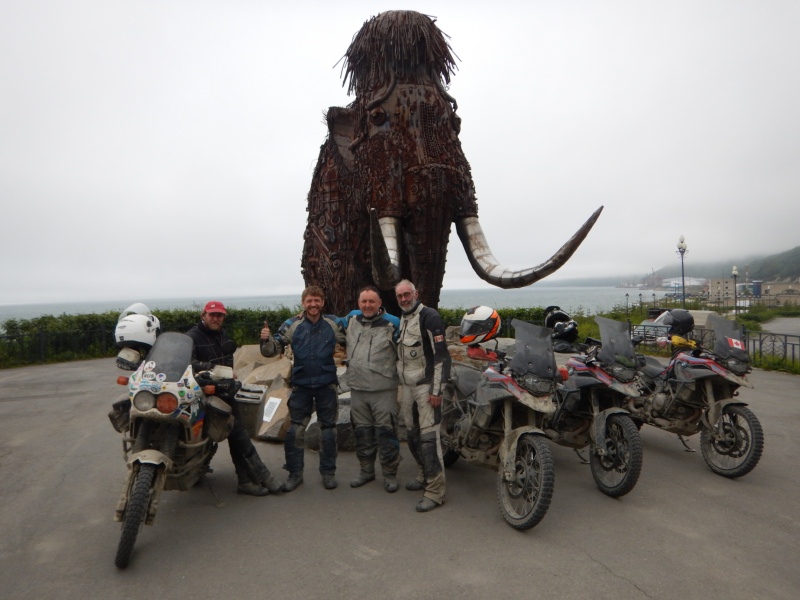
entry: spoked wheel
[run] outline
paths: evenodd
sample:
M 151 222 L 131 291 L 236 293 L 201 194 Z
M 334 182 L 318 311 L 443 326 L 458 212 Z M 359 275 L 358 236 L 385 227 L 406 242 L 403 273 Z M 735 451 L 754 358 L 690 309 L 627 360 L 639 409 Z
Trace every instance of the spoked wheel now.
M 547 442 L 542 436 L 525 433 L 521 435 L 517 443 L 514 472 L 510 480 L 505 481 L 502 467 L 498 470 L 497 493 L 498 501 L 504 520 L 512 527 L 519 530 L 527 530 L 538 524 L 545 515 L 551 502 L 554 486 L 554 468 L 552 456 Z
M 702 429 L 700 441 L 702 454 L 711 470 L 720 475 L 730 478 L 740 477 L 750 472 L 759 462 L 763 450 L 764 434 L 759 421 L 752 411 L 742 405 L 727 405 L 723 409 L 719 419 L 714 425 L 713 430 Z
M 611 497 L 620 497 L 628 493 L 635 487 L 641 472 L 643 461 L 643 447 L 639 431 L 635 423 L 629 416 L 620 414 L 612 414 L 606 421 L 605 455 L 600 455 L 593 451 L 590 456 L 590 468 L 597 487 L 605 494 Z
M 150 464 L 141 464 L 131 488 L 122 523 L 122 532 L 114 564 L 121 569 L 127 568 L 139 532 L 147 514 L 151 492 L 151 488 L 155 472 L 157 466 Z

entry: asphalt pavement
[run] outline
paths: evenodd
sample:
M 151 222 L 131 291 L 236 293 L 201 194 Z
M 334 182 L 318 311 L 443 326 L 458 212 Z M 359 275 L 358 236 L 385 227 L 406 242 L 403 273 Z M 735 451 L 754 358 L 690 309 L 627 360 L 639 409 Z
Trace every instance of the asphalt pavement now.
M 552 445 L 556 472 L 555 492 L 549 512 L 537 527 L 521 533 L 505 525 L 497 506 L 495 471 L 458 461 L 447 473 L 447 503 L 426 515 L 413 511 L 420 494 L 403 490 L 387 495 L 379 481 L 354 490 L 347 483 L 359 471 L 354 454 L 340 453 L 337 490 L 323 490 L 317 472 L 317 455 L 307 451 L 305 483 L 291 494 L 258 498 L 235 495 L 235 476 L 225 443 L 219 448 L 208 483 L 186 492 L 165 492 L 155 523 L 141 531 L 129 569 L 119 572 L 112 563 L 121 528 L 112 519 L 125 472 L 120 438 L 106 418 L 112 400 L 119 395 L 113 358 L 0 371 L 0 595 L 6 599 L 279 598 L 483 599 L 487 598 L 630 599 L 795 599 L 800 588 L 800 473 L 795 462 L 800 432 L 800 377 L 756 370 L 750 377 L 754 387 L 740 394 L 761 421 L 766 437 L 764 455 L 754 472 L 731 481 L 711 473 L 701 457 L 697 436 L 688 441 L 699 452 L 687 453 L 676 437 L 645 426 L 642 432 L 645 450 L 643 471 L 635 490 L 621 499 L 608 498 L 596 489 L 588 467 L 569 449 Z M 258 442 L 257 447 L 265 462 L 282 478 L 282 446 Z M 400 479 L 413 477 L 414 464 L 404 445 Z

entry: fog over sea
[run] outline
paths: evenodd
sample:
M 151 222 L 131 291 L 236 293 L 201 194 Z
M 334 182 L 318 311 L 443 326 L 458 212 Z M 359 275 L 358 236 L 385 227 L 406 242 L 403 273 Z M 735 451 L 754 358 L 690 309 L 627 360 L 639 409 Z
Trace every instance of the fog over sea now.
M 604 287 L 535 286 L 506 290 L 498 288 L 474 290 L 442 290 L 439 306 L 443 308 L 467 308 L 478 305 L 485 305 L 497 308 L 527 308 L 557 305 L 569 313 L 595 314 L 608 311 L 616 305 L 625 306 L 627 293 L 629 306 L 638 305 L 640 293 L 644 304 L 653 303 L 653 293 L 657 299 L 663 297 L 664 292 L 632 288 Z M 213 298 L 131 298 L 127 300 L 115 300 L 15 305 L 0 305 L 0 324 L 9 319 L 30 319 L 46 315 L 59 316 L 63 314 L 77 315 L 121 311 L 134 302 L 143 302 L 152 310 L 195 309 L 199 312 L 207 300 L 219 300 L 231 308 L 271 309 L 283 306 L 294 308 L 300 305 L 300 292 L 290 295 L 235 297 L 220 296 Z

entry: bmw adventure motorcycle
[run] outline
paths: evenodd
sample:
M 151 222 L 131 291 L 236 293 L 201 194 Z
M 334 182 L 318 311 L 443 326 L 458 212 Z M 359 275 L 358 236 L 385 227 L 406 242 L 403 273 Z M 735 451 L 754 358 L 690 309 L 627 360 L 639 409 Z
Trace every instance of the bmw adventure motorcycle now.
M 556 387 L 553 399 L 557 407 L 554 413 L 544 418 L 542 426 L 547 436 L 557 444 L 572 448 L 585 461 L 578 451 L 588 447 L 590 469 L 596 485 L 601 492 L 612 497 L 620 497 L 632 491 L 639 479 L 643 462 L 643 447 L 638 429 L 621 400 L 625 392 L 619 391 L 602 370 L 597 360 L 571 357 L 561 378 L 562 384 Z M 526 330 L 535 334 L 530 343 L 537 344 L 539 354 L 552 354 L 554 347 L 540 338 L 537 327 L 524 322 L 518 322 L 517 337 Z M 553 337 L 553 344 L 558 342 Z
M 541 521 L 549 508 L 554 488 L 554 464 L 545 434 L 540 425 L 544 416 L 556 410 L 551 398 L 555 385 L 555 363 L 552 356 L 538 355 L 528 349 L 521 338 L 517 336 L 515 358 L 508 364 L 502 351 L 494 353 L 500 362 L 488 364 L 482 369 L 455 360 L 452 365 L 450 381 L 446 387 L 442 402 L 441 435 L 445 466 L 450 466 L 460 458 L 497 469 L 497 497 L 504 520 L 512 527 L 519 530 L 531 529 Z M 521 385 L 526 375 L 529 389 Z
M 709 315 L 708 325 L 714 332 L 713 349 L 703 348 L 679 335 L 671 335 L 671 342 L 674 352 L 666 367 L 655 357 L 638 355 L 639 370 L 636 381 L 642 395 L 629 398 L 628 407 L 635 418 L 644 423 L 677 435 L 687 450 L 694 452 L 682 437 L 700 433 L 700 446 L 704 460 L 713 472 L 728 478 L 737 478 L 749 473 L 759 462 L 763 450 L 764 436 L 760 421 L 738 396 L 740 387 L 752 387 L 746 377 L 751 371 L 749 356 L 736 323 L 716 315 Z M 687 334 L 693 327 L 693 321 L 686 328 Z
M 503 518 L 510 526 L 520 530 L 532 528 L 540 522 L 548 510 L 554 488 L 554 466 L 547 438 L 571 447 L 592 446 L 592 472 L 601 490 L 612 495 L 621 495 L 630 491 L 638 478 L 641 467 L 641 445 L 636 428 L 632 422 L 619 433 L 617 422 L 627 417 L 622 409 L 603 410 L 583 401 L 579 393 L 560 384 L 566 375 L 556 367 L 550 330 L 518 320 L 512 320 L 516 335 L 514 356 L 508 360 L 502 352 L 497 352 L 499 362 L 479 369 L 464 362 L 454 362 L 451 371 L 451 381 L 443 399 L 441 429 L 445 466 L 452 465 L 458 458 L 498 468 L 497 495 Z
M 109 416 L 113 425 L 122 435 L 128 474 L 116 509 L 115 520 L 123 524 L 115 561 L 117 568 L 127 568 L 139 532 L 143 524 L 152 524 L 157 512 L 161 492 L 165 490 L 190 490 L 208 470 L 218 443 L 227 437 L 233 425 L 232 408 L 225 400 L 232 401 L 241 385 L 234 377 L 231 367 L 215 366 L 213 370 L 194 374 L 191 364 L 193 340 L 185 334 L 167 331 L 159 336 L 143 360 L 134 359 L 130 349 L 124 349 L 120 354 L 127 353 L 128 359 L 117 365 L 135 372 L 128 377 L 120 376 L 117 382 L 128 387 L 127 395 L 115 403 Z

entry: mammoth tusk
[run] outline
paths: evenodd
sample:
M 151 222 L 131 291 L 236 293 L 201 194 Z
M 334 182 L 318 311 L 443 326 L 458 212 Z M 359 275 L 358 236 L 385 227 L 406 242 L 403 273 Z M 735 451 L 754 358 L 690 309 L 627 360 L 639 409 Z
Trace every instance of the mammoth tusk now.
M 602 205 L 590 217 L 574 235 L 551 257 L 545 262 L 535 267 L 525 269 L 515 270 L 502 266 L 492 254 L 477 217 L 467 217 L 456 222 L 457 233 L 461 240 L 473 269 L 479 277 L 491 284 L 505 289 L 523 287 L 542 279 L 553 273 L 566 263 L 585 238 L 595 223 L 603 209 Z
M 400 251 L 399 247 L 400 219 L 393 217 L 378 218 L 376 209 L 372 208 L 370 212 L 370 241 L 372 261 L 372 274 L 375 285 L 382 290 L 392 289 L 400 280 Z

